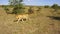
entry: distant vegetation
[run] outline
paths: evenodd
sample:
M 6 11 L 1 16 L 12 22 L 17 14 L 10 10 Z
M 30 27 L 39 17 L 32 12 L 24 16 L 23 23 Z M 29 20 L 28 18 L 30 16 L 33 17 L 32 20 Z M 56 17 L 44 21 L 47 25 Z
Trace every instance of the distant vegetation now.
M 60 11 L 58 10 L 60 10 L 60 6 L 58 4 L 54 4 L 50 7 L 54 9 L 53 13 L 55 17 L 56 16 L 59 16 L 60 15 Z
M 29 15 L 30 14 L 34 13 L 33 9 L 32 8 L 31 6 L 28 10 Z
M 8 15 L 9 13 L 10 12 L 10 14 L 21 14 L 25 12 L 23 9 L 24 9 L 24 6 L 21 2 L 24 0 L 13 0 L 15 1 L 9 0 L 10 5 L 2 5 L 2 6 Z M 10 10 L 9 12 L 10 8 L 13 8 L 11 12 Z M 9 7 L 9 8 L 8 9 L 8 7 Z
M 58 15 L 56 16 L 60 15 L 60 11 L 58 10 L 60 10 L 60 6 L 58 4 L 54 4 L 51 6 L 47 5 L 43 6 L 24 6 L 24 4 L 20 3 L 21 4 L 11 5 L 5 5 L 7 6 L 3 5 L 2 6 L 8 15 L 9 14 L 23 14 L 27 11 L 23 9 L 27 9 L 28 12 L 27 13 L 31 14 L 35 12 L 36 10 L 36 12 L 40 12 L 43 7 L 45 8 L 50 8 L 51 10 L 51 8 L 55 10 L 51 11 L 54 16 Z M 33 9 L 33 7 L 39 8 L 37 10 Z M 12 10 L 9 8 L 14 8 Z M 29 7 L 28 9 L 26 8 Z M 48 10 L 49 9 L 47 9 L 47 10 Z M 11 10 L 11 11 L 10 12 L 10 10 Z M 34 10 L 35 10 L 35 11 L 34 12 Z
M 51 7 L 51 8 L 56 9 L 60 9 L 60 6 L 57 4 L 53 4 Z
M 14 6 L 13 11 L 12 13 L 15 14 L 20 14 L 24 13 L 24 8 L 23 10 L 24 6 L 20 4 L 21 5 L 18 5 Z
M 18 0 L 12 1 L 10 0 L 10 5 L 14 5 L 12 6 L 14 7 L 12 11 L 14 11 L 11 13 L 15 14 L 19 14 L 24 13 L 23 7 L 24 7 L 22 3 L 20 3 L 24 0 Z
M 43 7 L 48 8 L 51 6 L 46 5 Z

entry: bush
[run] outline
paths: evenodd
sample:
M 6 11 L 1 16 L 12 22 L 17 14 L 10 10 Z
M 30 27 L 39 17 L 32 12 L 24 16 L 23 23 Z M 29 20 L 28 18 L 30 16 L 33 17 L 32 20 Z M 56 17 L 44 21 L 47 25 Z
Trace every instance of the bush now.
M 42 9 L 40 7 L 36 7 L 39 9 L 36 11 L 40 11 Z
M 4 7 L 4 5 L 1 6 Z
M 9 7 L 13 8 L 14 6 L 13 5 L 9 5 Z
M 9 11 L 9 10 L 6 6 L 4 9 L 5 11 Z
M 50 7 L 47 5 L 43 7 L 48 8 Z
M 29 15 L 30 14 L 34 13 L 34 11 L 33 11 L 31 6 L 28 10 Z
M 20 14 L 24 13 L 24 10 L 22 9 L 14 8 L 12 13 L 15 14 Z
M 26 12 L 23 10 L 24 6 L 23 3 L 22 5 L 23 0 L 13 0 L 15 1 L 9 0 L 10 6 L 13 7 L 12 14 L 20 14 Z
M 25 12 L 23 9 L 25 7 L 21 4 L 17 5 L 15 5 L 13 9 L 13 12 L 11 13 L 16 14 L 21 14 Z
M 60 7 L 59 8 L 58 4 L 54 4 L 50 7 L 54 9 L 59 9 Z
M 10 12 L 8 7 L 4 6 L 4 9 L 7 14 L 11 13 Z

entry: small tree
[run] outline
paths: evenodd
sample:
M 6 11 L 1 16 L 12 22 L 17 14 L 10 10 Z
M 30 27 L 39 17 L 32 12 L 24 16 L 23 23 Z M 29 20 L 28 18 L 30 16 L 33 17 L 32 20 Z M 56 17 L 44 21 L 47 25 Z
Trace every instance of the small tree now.
M 58 4 L 53 4 L 51 7 L 54 9 L 58 9 L 59 8 Z
M 23 9 L 25 7 L 21 4 L 19 5 L 14 6 L 13 11 L 12 13 L 15 14 L 21 14 L 25 12 Z
M 58 13 L 60 13 L 59 9 L 60 11 L 60 6 L 58 4 L 54 4 L 51 6 L 54 10 L 52 14 L 55 16 L 59 16 L 60 14 Z
M 9 4 L 14 6 L 21 3 L 22 2 L 24 1 L 22 0 L 9 0 Z
M 19 14 L 24 13 L 23 7 L 24 8 L 23 4 L 21 2 L 24 0 L 10 0 L 10 5 L 13 5 L 14 6 L 13 11 L 12 13 L 15 14 Z
M 60 6 L 58 4 L 54 4 L 51 6 L 54 10 L 54 12 L 57 12 L 60 8 Z

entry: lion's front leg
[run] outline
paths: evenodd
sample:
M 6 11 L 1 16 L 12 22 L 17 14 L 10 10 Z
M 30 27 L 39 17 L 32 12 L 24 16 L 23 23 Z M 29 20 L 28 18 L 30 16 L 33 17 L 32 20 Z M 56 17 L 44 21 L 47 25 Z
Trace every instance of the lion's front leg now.
M 20 17 L 17 22 L 18 24 L 21 19 Z

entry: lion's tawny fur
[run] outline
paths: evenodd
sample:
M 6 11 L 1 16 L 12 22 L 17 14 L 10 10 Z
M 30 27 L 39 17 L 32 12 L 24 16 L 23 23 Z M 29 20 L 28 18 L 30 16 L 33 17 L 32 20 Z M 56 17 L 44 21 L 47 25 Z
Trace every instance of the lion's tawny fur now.
M 16 19 L 19 21 L 16 22 L 18 22 L 22 19 L 23 22 L 23 19 L 28 19 L 29 15 L 28 17 L 28 14 L 19 14 L 21 15 L 16 15 Z

